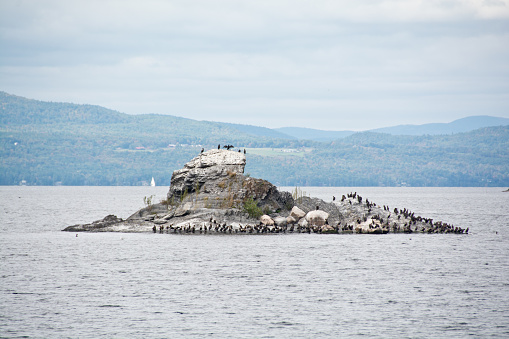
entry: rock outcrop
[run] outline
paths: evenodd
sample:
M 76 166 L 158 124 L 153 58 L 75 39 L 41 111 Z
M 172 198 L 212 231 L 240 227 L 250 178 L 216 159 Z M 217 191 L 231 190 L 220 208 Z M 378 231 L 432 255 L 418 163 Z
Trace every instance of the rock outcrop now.
M 108 228 L 95 227 L 96 223 L 70 226 L 64 230 L 69 231 L 112 231 L 111 226 L 127 231 L 137 232 L 148 231 L 167 229 L 169 227 L 173 230 L 193 229 L 223 229 L 235 224 L 231 231 L 243 230 L 248 225 L 254 226 L 260 224 L 259 216 L 263 214 L 270 214 L 278 217 L 280 212 L 286 216 L 294 205 L 294 200 L 289 192 L 279 192 L 275 186 L 265 180 L 252 178 L 244 175 L 246 160 L 244 153 L 225 150 L 212 150 L 202 153 L 190 161 L 183 168 L 173 172 L 169 191 L 166 200 L 158 204 L 151 205 L 138 211 L 125 220 L 119 219 L 115 225 L 108 224 Z M 268 226 L 275 225 L 273 220 Z
M 190 161 L 181 169 L 173 172 L 170 188 L 168 195 L 169 198 L 182 199 L 182 197 L 188 194 L 198 192 L 214 194 L 221 194 L 224 188 L 221 184 L 228 178 L 232 178 L 238 175 L 243 175 L 246 162 L 245 154 L 238 152 L 219 150 L 212 150 L 201 154 Z
M 190 161 L 183 168 L 173 172 L 167 199 L 157 204 L 151 204 L 135 213 L 125 220 L 110 215 L 101 220 L 92 223 L 69 226 L 63 231 L 124 232 L 198 233 L 350 233 L 382 234 L 390 232 L 463 233 L 461 228 L 417 216 L 406 209 L 390 211 L 388 206 L 380 207 L 351 192 L 339 201 L 328 203 L 320 199 L 303 196 L 294 198 L 289 192 L 280 192 L 276 187 L 266 180 L 252 178 L 244 175 L 246 160 L 244 153 L 225 150 L 211 150 L 202 153 Z

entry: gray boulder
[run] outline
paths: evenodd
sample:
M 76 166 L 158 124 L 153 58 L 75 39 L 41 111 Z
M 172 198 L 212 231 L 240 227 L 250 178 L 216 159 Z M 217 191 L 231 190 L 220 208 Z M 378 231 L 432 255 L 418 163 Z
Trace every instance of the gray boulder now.
M 280 216 L 273 218 L 275 225 L 280 226 L 286 226 L 287 224 L 287 218 L 285 217 Z
M 291 211 L 290 214 L 291 217 L 297 221 L 304 217 L 305 217 L 306 213 L 298 207 L 296 206 L 294 206 Z
M 262 215 L 260 218 L 260 222 L 265 225 L 268 226 L 273 226 L 275 223 L 273 219 L 270 216 L 266 215 Z
M 315 210 L 307 213 L 305 217 L 309 224 L 313 226 L 322 226 L 326 224 L 330 215 L 326 212 L 321 210 Z

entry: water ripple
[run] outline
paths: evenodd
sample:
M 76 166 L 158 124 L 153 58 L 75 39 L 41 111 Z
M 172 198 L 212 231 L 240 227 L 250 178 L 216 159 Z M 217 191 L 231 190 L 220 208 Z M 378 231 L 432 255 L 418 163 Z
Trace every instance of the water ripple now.
M 0 239 L 0 337 L 27 337 L 36 338 L 59 337 L 171 337 L 175 338 L 212 337 L 308 338 L 313 337 L 504 337 L 509 334 L 509 232 L 499 225 L 507 225 L 507 198 L 494 192 L 488 200 L 485 190 L 455 190 L 451 193 L 445 189 L 400 191 L 404 207 L 416 206 L 430 213 L 448 215 L 454 223 L 471 225 L 472 234 L 466 236 L 389 234 L 381 237 L 359 236 L 281 235 L 259 237 L 239 236 L 183 236 L 143 234 L 71 234 L 59 232 L 63 221 L 55 222 L 55 213 L 37 213 L 37 208 L 48 209 L 55 202 L 45 197 L 49 193 L 32 188 L 13 206 L 2 205 L 9 212 L 0 215 L 15 215 L 15 209 L 27 210 L 19 201 L 34 203 L 34 214 L 24 214 L 22 222 L 10 221 L 10 229 L 2 231 Z M 110 200 L 101 188 L 95 196 L 90 188 L 83 188 L 89 199 L 78 199 L 81 212 L 98 203 L 107 206 Z M 63 203 L 81 189 L 73 188 L 68 195 L 51 188 Z M 77 205 L 63 212 L 62 218 L 76 218 Z M 439 194 L 456 204 L 450 207 L 433 198 Z M 382 201 L 362 193 L 378 203 L 402 206 L 392 201 Z M 391 200 L 399 197 L 387 188 Z M 496 206 L 485 205 L 485 201 L 497 201 Z M 112 194 L 118 201 L 122 205 L 121 194 Z M 3 198 L 9 201 L 8 192 L 3 188 Z M 489 207 L 491 212 L 482 214 Z

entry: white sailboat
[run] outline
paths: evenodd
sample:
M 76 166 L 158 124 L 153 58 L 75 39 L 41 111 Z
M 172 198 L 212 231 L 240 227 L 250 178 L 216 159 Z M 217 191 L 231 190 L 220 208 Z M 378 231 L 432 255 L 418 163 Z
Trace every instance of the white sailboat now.
M 156 186 L 154 178 L 152 176 L 151 185 L 153 187 L 155 187 Z

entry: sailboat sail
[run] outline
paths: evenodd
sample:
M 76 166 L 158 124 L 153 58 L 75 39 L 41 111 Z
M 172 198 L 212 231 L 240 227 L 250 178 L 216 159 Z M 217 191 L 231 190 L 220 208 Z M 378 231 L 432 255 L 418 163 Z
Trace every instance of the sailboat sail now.
M 152 176 L 151 185 L 153 187 L 155 187 L 156 186 L 154 178 Z

